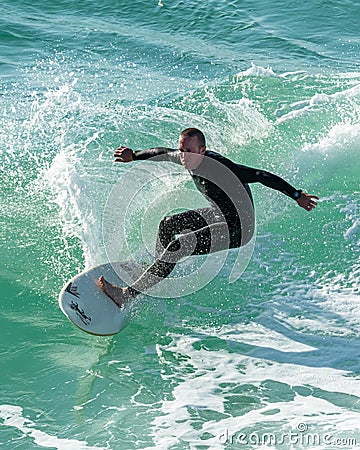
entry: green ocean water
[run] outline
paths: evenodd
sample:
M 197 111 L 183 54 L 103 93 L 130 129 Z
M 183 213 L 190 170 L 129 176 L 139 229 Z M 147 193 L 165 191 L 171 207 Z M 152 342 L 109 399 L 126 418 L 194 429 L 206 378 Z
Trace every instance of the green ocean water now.
M 62 1 L 55 3 L 4 0 L 0 6 L 0 193 L 1 392 L 0 411 L 0 446 L 5 449 L 158 449 L 357 448 L 359 444 L 360 349 L 359 262 L 360 84 L 358 22 L 360 4 L 356 1 L 271 2 L 267 1 L 134 1 Z M 204 286 L 188 295 L 143 296 L 137 301 L 132 321 L 118 336 L 102 338 L 87 335 L 72 325 L 58 309 L 57 296 L 64 283 L 79 271 L 108 261 L 109 249 L 117 250 L 119 261 L 140 254 L 153 245 L 160 211 L 173 209 L 156 186 L 130 201 L 126 223 L 126 244 L 119 242 L 117 224 L 110 228 L 105 220 L 117 206 L 111 194 L 115 185 L 119 191 L 119 206 L 132 194 L 134 175 L 147 187 L 150 173 L 160 173 L 164 185 L 175 197 L 185 191 L 185 208 L 201 202 L 186 177 L 173 176 L 167 166 L 112 164 L 113 149 L 122 144 L 138 149 L 160 146 L 176 147 L 179 131 L 191 125 L 204 130 L 208 147 L 240 163 L 276 172 L 296 187 L 320 197 L 319 206 L 309 214 L 285 196 L 262 186 L 253 185 L 257 227 L 255 246 L 244 273 L 236 277 L 235 250 L 223 261 L 207 259 L 210 268 L 218 269 L 216 277 L 202 271 Z M 205 259 L 194 258 L 180 265 L 173 275 L 181 277 L 182 270 L 201 267 Z

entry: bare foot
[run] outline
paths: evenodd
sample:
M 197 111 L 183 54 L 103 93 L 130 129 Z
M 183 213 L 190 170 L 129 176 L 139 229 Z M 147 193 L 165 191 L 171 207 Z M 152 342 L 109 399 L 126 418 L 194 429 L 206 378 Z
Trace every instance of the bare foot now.
M 124 289 L 125 291 L 125 288 L 121 288 L 112 284 L 106 280 L 103 276 L 99 276 L 101 277 L 96 281 L 97 286 L 121 309 L 124 305 L 126 299 Z

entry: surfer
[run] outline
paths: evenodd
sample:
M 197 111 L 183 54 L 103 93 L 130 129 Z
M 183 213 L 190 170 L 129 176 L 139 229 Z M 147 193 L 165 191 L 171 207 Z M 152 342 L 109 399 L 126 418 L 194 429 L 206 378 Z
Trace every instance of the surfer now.
M 159 225 L 156 247 L 155 260 L 131 286 L 119 287 L 109 283 L 102 275 L 97 281 L 97 286 L 120 307 L 130 300 L 167 277 L 172 271 L 179 260 L 190 255 L 201 255 L 232 248 L 239 248 L 251 240 L 254 230 L 254 212 L 251 192 L 248 183 L 258 182 L 266 186 L 279 191 L 296 201 L 299 206 L 310 212 L 316 206 L 318 197 L 296 189 L 280 177 L 269 172 L 237 164 L 216 152 L 207 150 L 204 134 L 196 128 L 189 128 L 181 132 L 177 150 L 163 147 L 135 151 L 122 145 L 114 152 L 115 162 L 122 163 L 150 159 L 156 161 L 170 161 L 182 165 L 189 173 L 198 189 L 210 203 L 209 207 L 184 212 L 164 217 Z

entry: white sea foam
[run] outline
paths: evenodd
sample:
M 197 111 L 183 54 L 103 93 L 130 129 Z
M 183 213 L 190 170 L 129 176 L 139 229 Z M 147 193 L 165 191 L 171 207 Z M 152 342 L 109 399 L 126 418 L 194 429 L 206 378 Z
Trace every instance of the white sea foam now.
M 105 450 L 105 447 L 94 446 L 90 446 L 85 442 L 74 439 L 65 439 L 56 437 L 38 429 L 36 423 L 23 416 L 23 409 L 19 406 L 2 404 L 4 405 L 0 405 L 0 418 L 3 422 L 3 426 L 16 428 L 18 430 L 23 434 L 23 438 L 27 437 L 29 439 L 33 441 L 33 443 L 41 447 L 49 448 L 55 448 L 59 450 Z
M 194 349 L 197 339 L 186 336 L 174 336 L 173 342 L 169 345 L 158 349 L 159 357 L 163 351 L 183 355 L 185 365 L 193 368 L 193 373 L 178 383 L 172 391 L 172 399 L 164 400 L 161 408 L 162 414 L 153 421 L 153 439 L 157 448 L 165 449 L 182 442 L 188 442 L 194 450 L 201 441 L 216 449 L 223 448 L 224 443 L 220 441 L 225 431 L 231 436 L 241 433 L 251 435 L 272 432 L 279 440 L 281 434 L 299 431 L 297 427 L 301 424 L 305 424 L 309 431 L 318 433 L 322 440 L 326 432 L 336 437 L 347 433 L 349 437 L 360 436 L 359 427 L 360 413 L 337 405 L 336 394 L 357 396 L 359 388 L 359 380 L 349 377 L 348 371 L 326 367 L 321 358 L 321 351 L 293 341 L 294 346 L 293 354 L 319 353 L 319 360 L 312 366 L 307 365 L 306 358 L 300 363 L 292 362 L 292 357 L 288 357 L 288 362 L 279 362 L 275 360 L 281 355 L 285 357 L 290 348 L 280 351 L 284 341 L 283 335 L 279 337 L 270 330 L 268 334 L 262 334 L 266 327 L 260 327 L 261 332 L 254 341 L 254 330 L 257 325 L 246 326 L 238 325 L 236 343 L 253 341 L 254 349 L 262 335 L 264 339 L 261 345 L 268 346 L 261 358 L 254 355 L 258 350 L 244 354 L 240 344 L 237 351 L 220 350 L 213 352 L 203 349 Z M 235 415 L 226 413 L 226 401 L 236 401 L 236 395 L 246 406 L 246 389 L 242 394 L 232 390 L 237 386 L 253 386 L 255 397 L 257 389 L 266 390 L 267 379 L 272 386 L 284 390 L 286 400 L 280 401 L 273 399 L 256 404 L 247 412 L 241 414 L 241 419 Z M 209 336 L 227 339 L 230 346 L 232 336 L 226 329 L 219 332 L 209 329 Z M 216 420 L 205 420 L 201 426 L 195 426 L 197 421 L 201 422 L 202 411 L 206 411 L 209 416 L 213 415 Z M 318 398 L 317 391 L 322 393 L 323 398 Z
M 360 348 L 357 337 L 360 331 L 360 318 L 358 288 L 350 280 L 356 280 L 356 266 L 349 275 L 348 288 L 344 288 L 344 279 L 335 277 L 332 273 L 318 280 L 314 275 L 308 279 L 305 287 L 292 280 L 292 270 L 283 273 L 280 292 L 274 291 L 273 301 L 267 303 L 262 313 L 254 321 L 233 323 L 217 328 L 197 329 L 190 335 L 168 334 L 173 339 L 169 345 L 157 345 L 159 360 L 166 368 L 168 354 L 181 356 L 182 362 L 177 365 L 173 380 L 177 379 L 170 396 L 162 402 L 161 414 L 153 420 L 153 441 L 157 448 L 164 449 L 185 443 L 194 450 L 202 443 L 216 449 L 224 448 L 225 440 L 236 448 L 237 439 L 250 444 L 259 444 L 256 448 L 279 448 L 276 444 L 272 447 L 266 446 L 262 440 L 269 436 L 278 443 L 292 435 L 294 447 L 305 439 L 316 439 L 317 445 L 347 445 L 353 447 L 360 442 L 360 413 L 357 407 L 359 388 L 359 378 L 354 374 L 360 366 L 353 361 Z M 236 401 L 240 409 L 238 415 L 234 414 Z M 230 413 L 227 409 L 227 403 L 232 405 Z M 288 259 L 285 254 L 283 264 Z
M 314 112 L 329 104 L 336 108 L 337 104 L 345 101 L 349 103 L 349 106 L 352 102 L 354 109 L 358 108 L 358 104 L 356 100 L 359 96 L 360 90 L 360 85 L 356 83 L 356 85 L 337 92 L 332 94 L 327 94 L 323 92 L 319 92 L 310 97 L 310 98 L 294 102 L 285 107 L 291 111 L 282 114 L 282 109 L 277 110 L 276 113 L 280 117 L 275 121 L 278 124 L 296 119 Z
M 265 68 L 261 66 L 258 66 L 253 63 L 252 62 L 251 67 L 250 67 L 244 71 L 239 72 L 237 76 L 238 78 L 241 77 L 249 77 L 247 76 L 256 77 L 280 77 L 280 75 L 278 75 L 274 72 L 272 68 L 269 67 Z
M 57 204 L 59 217 L 63 230 L 63 237 L 75 236 L 82 242 L 82 246 L 86 263 L 91 264 L 95 260 L 99 246 L 99 239 L 101 235 L 101 223 L 97 214 L 98 206 L 95 198 L 91 196 L 91 192 L 79 170 L 80 163 L 77 153 L 76 148 L 66 148 L 59 152 L 55 157 L 50 167 L 44 174 L 43 180 L 51 189 L 54 196 L 54 202 Z

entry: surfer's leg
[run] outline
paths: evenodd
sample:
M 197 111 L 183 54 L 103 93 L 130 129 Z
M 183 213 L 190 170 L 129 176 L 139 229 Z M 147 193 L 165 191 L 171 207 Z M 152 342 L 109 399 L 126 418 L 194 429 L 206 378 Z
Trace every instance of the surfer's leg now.
M 145 291 L 168 277 L 173 270 L 177 262 L 183 258 L 193 255 L 202 255 L 230 248 L 231 244 L 228 231 L 228 225 L 224 222 L 219 222 L 207 226 L 195 231 L 184 234 L 173 240 L 149 268 L 130 286 L 124 290 L 126 297 L 134 297 L 139 293 Z
M 239 240 L 229 236 L 229 228 L 226 222 L 219 220 L 219 215 L 211 208 L 203 208 L 205 209 L 187 211 L 164 219 L 159 227 L 156 259 L 132 285 L 126 288 L 121 288 L 108 283 L 103 277 L 98 281 L 98 285 L 117 305 L 122 306 L 125 302 L 150 288 L 168 277 L 175 267 L 177 262 L 183 258 L 193 255 L 202 255 L 226 249 L 240 246 L 240 238 L 241 232 L 239 231 Z
M 110 283 L 102 276 L 97 280 L 96 279 L 96 283 L 100 290 L 101 290 L 112 300 L 113 300 L 115 304 L 121 308 L 124 304 L 126 300 L 125 289 L 117 286 Z
M 170 244 L 172 242 L 176 239 L 177 235 L 184 234 L 201 229 L 213 223 L 219 222 L 220 220 L 215 211 L 214 208 L 201 208 L 203 209 L 191 210 L 169 216 L 164 217 L 159 224 L 156 246 L 155 257 L 159 258 Z
M 136 282 L 131 287 L 123 288 L 114 285 L 108 282 L 104 277 L 100 277 L 96 283 L 99 288 L 121 308 L 128 298 L 134 297 L 145 289 L 136 290 L 135 286 L 139 287 L 143 285 L 153 286 L 168 276 L 174 268 L 178 260 L 181 259 L 182 255 L 186 256 L 186 251 L 190 256 L 191 252 L 189 245 L 191 239 L 192 243 L 196 242 L 196 237 L 191 235 L 192 231 L 205 228 L 208 224 L 219 220 L 213 208 L 204 208 L 196 210 L 192 210 L 166 217 L 160 222 L 156 246 L 155 262 L 148 267 L 140 278 L 141 283 Z M 183 238 L 184 244 L 180 258 L 173 254 L 180 242 L 175 237 L 180 234 L 185 235 L 191 232 L 187 239 Z

